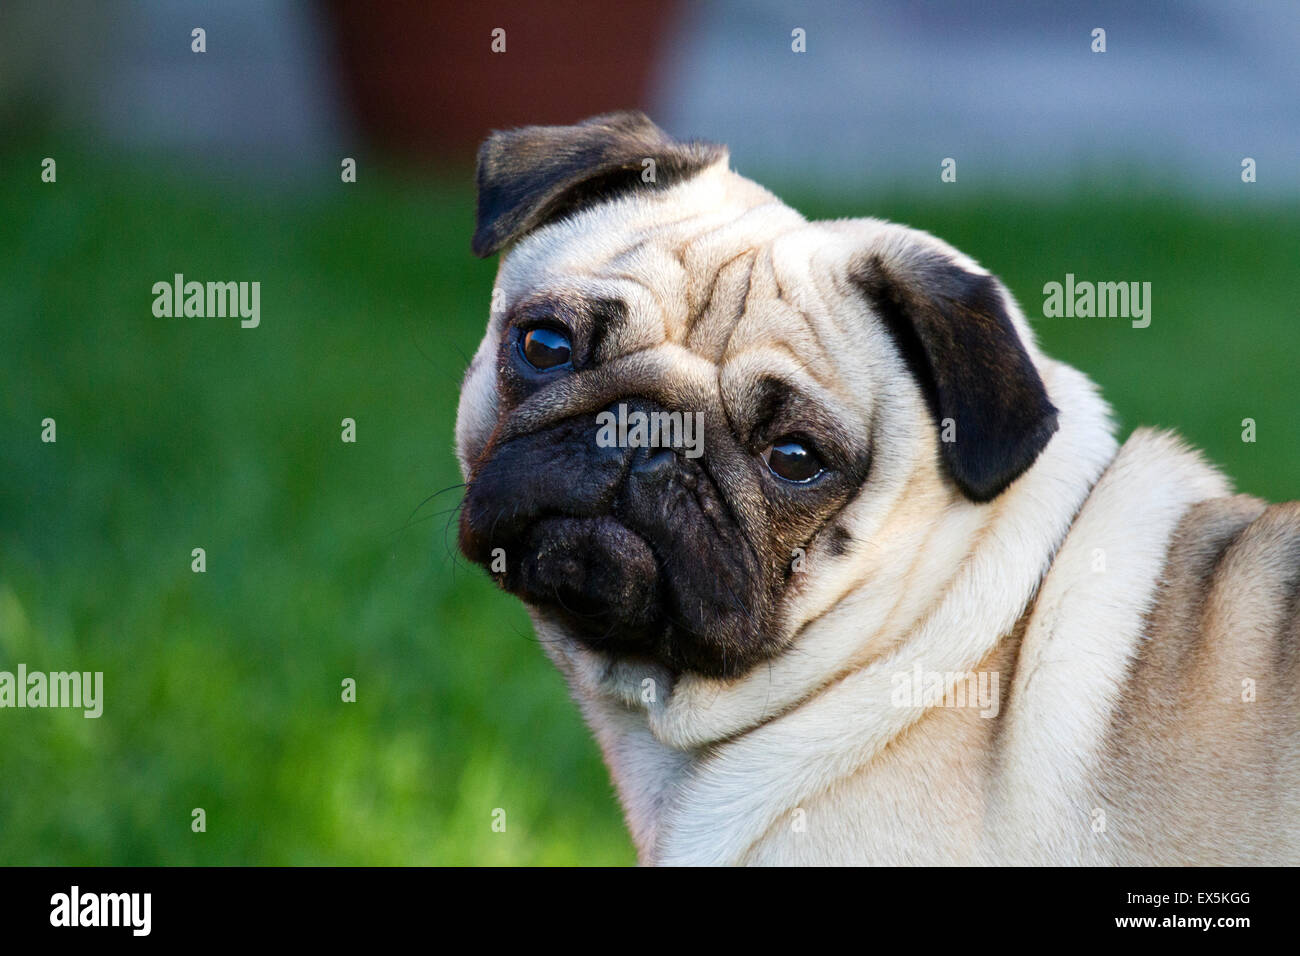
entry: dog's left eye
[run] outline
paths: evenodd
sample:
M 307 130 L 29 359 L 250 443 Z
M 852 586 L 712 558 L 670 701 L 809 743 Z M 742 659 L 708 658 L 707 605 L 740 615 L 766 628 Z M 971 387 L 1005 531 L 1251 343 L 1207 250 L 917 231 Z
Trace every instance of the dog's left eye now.
M 804 441 L 793 438 L 783 438 L 773 443 L 764 455 L 769 469 L 774 475 L 786 481 L 798 483 L 810 482 L 823 472 L 824 466 L 810 446 Z
M 520 352 L 527 363 L 537 370 L 548 370 L 564 365 L 571 360 L 572 350 L 571 341 L 567 335 L 553 328 L 539 327 L 526 332 L 520 340 Z

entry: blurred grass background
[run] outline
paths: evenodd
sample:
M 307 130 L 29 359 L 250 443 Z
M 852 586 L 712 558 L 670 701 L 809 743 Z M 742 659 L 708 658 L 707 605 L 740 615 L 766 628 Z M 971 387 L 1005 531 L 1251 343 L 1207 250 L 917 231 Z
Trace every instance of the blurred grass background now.
M 322 188 L 275 194 L 90 153 L 60 158 L 57 184 L 39 182 L 40 149 L 8 146 L 0 165 L 0 669 L 104 671 L 104 716 L 88 721 L 77 711 L 0 711 L 0 864 L 626 864 L 634 858 L 599 754 L 517 603 L 457 559 L 448 519 L 459 490 L 424 499 L 459 481 L 451 441 L 460 376 L 482 333 L 495 265 L 468 254 L 474 203 L 467 170 L 421 179 L 399 169 L 363 169 L 356 185 L 339 184 L 337 168 L 320 169 Z M 834 199 L 784 191 L 809 216 L 879 215 L 935 232 L 1003 276 L 1034 322 L 1045 349 L 1091 374 L 1114 406 L 1125 434 L 1139 423 L 1175 427 L 1232 475 L 1241 490 L 1275 499 L 1297 497 L 1300 456 L 1294 412 L 1300 210 L 1118 197 L 1085 188 L 1057 201 L 958 190 Z M 1120 319 L 1041 319 L 1042 285 L 1069 272 L 1080 279 L 1151 281 L 1154 321 L 1143 331 Z M 153 317 L 151 285 L 178 272 L 192 279 L 261 281 L 261 327 L 243 331 L 235 319 Z M 57 419 L 57 444 L 40 442 L 42 418 Z M 357 420 L 357 443 L 340 442 L 342 418 Z M 191 573 L 192 548 L 206 548 L 207 573 Z M 191 809 L 206 809 L 207 833 L 191 833 Z M 356 678 L 357 703 L 341 702 L 340 681 Z M 1244 417 L 1257 420 L 1258 442 L 1240 441 Z M 494 809 L 506 810 L 506 832 L 492 831 Z

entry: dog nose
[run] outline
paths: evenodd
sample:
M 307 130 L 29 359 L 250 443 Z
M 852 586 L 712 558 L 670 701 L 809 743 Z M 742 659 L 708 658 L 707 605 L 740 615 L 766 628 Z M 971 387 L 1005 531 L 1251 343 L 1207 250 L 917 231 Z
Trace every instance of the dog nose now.
M 660 487 L 672 475 L 676 467 L 676 453 L 671 449 L 646 447 L 636 449 L 630 464 L 630 471 L 636 477 L 638 485 L 642 487 Z

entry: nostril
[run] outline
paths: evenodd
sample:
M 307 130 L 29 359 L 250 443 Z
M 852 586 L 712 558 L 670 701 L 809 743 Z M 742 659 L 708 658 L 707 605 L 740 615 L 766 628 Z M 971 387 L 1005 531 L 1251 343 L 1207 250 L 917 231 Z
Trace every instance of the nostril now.
M 640 476 L 647 478 L 668 476 L 676 467 L 676 455 L 673 450 L 665 448 L 640 448 L 636 453 L 631 464 L 631 470 Z

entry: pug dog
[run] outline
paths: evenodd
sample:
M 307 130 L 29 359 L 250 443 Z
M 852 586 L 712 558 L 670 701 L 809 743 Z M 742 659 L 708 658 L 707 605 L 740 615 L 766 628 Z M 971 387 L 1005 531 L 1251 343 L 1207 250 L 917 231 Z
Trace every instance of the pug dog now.
M 1007 288 L 969 257 L 923 232 L 873 219 L 810 221 L 731 168 L 724 147 L 671 139 L 642 114 L 622 111 L 571 125 L 496 132 L 479 151 L 476 255 L 501 254 L 487 331 L 464 378 L 455 441 L 467 488 L 459 523 L 459 547 L 527 606 L 541 644 L 563 673 L 606 759 L 643 864 L 1300 864 L 1300 506 L 1234 495 L 1226 479 L 1172 434 L 1140 429 L 1119 446 L 1109 408 L 1084 374 L 1044 355 Z

